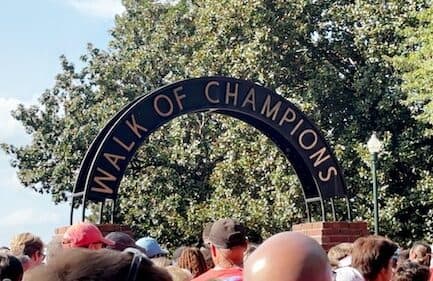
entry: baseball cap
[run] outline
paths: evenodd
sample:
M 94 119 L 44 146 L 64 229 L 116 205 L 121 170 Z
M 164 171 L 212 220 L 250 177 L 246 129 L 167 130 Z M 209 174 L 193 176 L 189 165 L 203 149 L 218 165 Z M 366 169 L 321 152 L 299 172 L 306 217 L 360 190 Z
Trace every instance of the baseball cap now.
M 213 223 L 212 227 L 209 234 L 209 241 L 217 247 L 227 249 L 237 246 L 245 244 L 247 240 L 246 237 L 246 232 L 245 228 L 241 223 L 235 220 L 227 218 L 225 219 L 221 219 Z
M 122 232 L 111 232 L 105 236 L 105 238 L 115 242 L 115 244 L 113 245 L 108 245 L 107 248 L 119 251 L 123 251 L 125 249 L 130 247 L 133 248 L 137 248 L 136 244 L 135 246 L 135 241 L 131 236 L 126 233 Z
M 138 239 L 135 244 L 145 250 L 146 254 L 149 258 L 152 258 L 161 255 L 167 255 L 168 251 L 164 249 L 162 249 L 158 242 L 153 238 L 149 237 L 144 237 L 139 239 Z
M 80 247 L 87 246 L 94 243 L 101 243 L 112 246 L 116 243 L 109 239 L 104 238 L 101 232 L 96 225 L 85 222 L 75 224 L 69 227 L 64 234 L 62 239 L 62 243 L 64 248 L 75 248 Z

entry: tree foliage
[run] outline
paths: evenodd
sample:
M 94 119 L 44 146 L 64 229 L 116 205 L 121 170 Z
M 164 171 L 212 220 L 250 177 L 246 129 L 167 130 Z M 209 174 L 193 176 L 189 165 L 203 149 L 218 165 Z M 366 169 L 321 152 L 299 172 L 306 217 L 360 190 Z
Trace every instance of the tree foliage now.
M 82 158 L 90 143 L 107 120 L 123 106 L 135 98 L 161 86 L 185 78 L 209 75 L 226 75 L 249 80 L 270 87 L 299 106 L 317 123 L 334 149 L 344 170 L 355 218 L 371 221 L 370 160 L 365 144 L 372 131 L 377 131 L 386 145 L 380 157 L 380 218 L 382 233 L 403 242 L 427 238 L 433 233 L 433 221 L 429 210 L 433 210 L 431 138 L 423 133 L 428 124 L 420 122 L 407 104 L 401 103 L 408 96 L 400 87 L 402 81 L 390 58 L 400 55 L 405 36 L 401 31 L 412 24 L 417 11 L 429 7 L 426 1 L 390 1 L 378 3 L 370 1 L 273 1 L 209 0 L 181 1 L 174 6 L 151 1 L 125 0 L 126 12 L 117 18 L 109 49 L 105 51 L 89 46 L 88 51 L 82 58 L 85 67 L 77 70 L 71 62 L 61 58 L 63 70 L 57 77 L 55 86 L 42 94 L 38 105 L 27 108 L 20 106 L 14 113 L 15 118 L 23 123 L 33 142 L 27 146 L 2 145 L 9 154 L 23 184 L 38 191 L 51 193 L 55 202 L 63 201 L 71 190 Z M 301 190 L 289 163 L 268 139 L 239 121 L 218 115 L 201 113 L 184 116 L 171 122 L 150 137 L 132 160 L 121 185 L 119 220 L 132 226 L 137 233 L 156 236 L 171 246 L 196 240 L 205 221 L 224 216 L 238 217 L 264 236 L 286 229 L 305 218 Z
M 402 30 L 401 32 L 405 39 L 401 47 L 403 49 L 401 55 L 394 58 L 395 65 L 402 74 L 403 80 L 403 88 L 407 94 L 405 101 L 417 119 L 424 123 L 429 124 L 425 132 L 428 136 L 433 134 L 432 128 L 433 122 L 433 97 L 432 93 L 433 83 L 432 77 L 433 71 L 433 8 L 431 7 L 417 14 L 412 23 Z

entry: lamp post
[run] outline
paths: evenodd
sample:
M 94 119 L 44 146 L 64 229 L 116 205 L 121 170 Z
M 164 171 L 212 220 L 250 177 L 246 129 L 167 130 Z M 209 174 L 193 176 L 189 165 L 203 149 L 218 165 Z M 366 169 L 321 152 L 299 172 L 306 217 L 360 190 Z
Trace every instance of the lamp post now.
M 378 231 L 379 227 L 378 222 L 379 217 L 378 210 L 378 202 L 377 185 L 376 166 L 378 155 L 382 148 L 382 144 L 381 142 L 377 137 L 375 132 L 373 132 L 373 133 L 368 142 L 367 141 L 367 146 L 370 153 L 372 157 L 372 172 L 373 192 L 374 214 L 374 234 L 378 236 Z

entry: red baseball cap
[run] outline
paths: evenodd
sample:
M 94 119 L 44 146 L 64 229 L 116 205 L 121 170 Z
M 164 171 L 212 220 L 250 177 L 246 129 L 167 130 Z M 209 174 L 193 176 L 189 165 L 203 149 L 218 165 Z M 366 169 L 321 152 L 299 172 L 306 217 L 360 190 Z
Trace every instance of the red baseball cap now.
M 112 246 L 116 243 L 109 239 L 103 237 L 101 232 L 96 225 L 85 222 L 75 224 L 69 227 L 66 231 L 63 236 L 62 241 L 63 248 L 74 248 L 87 246 L 94 243 L 103 243 L 103 244 Z

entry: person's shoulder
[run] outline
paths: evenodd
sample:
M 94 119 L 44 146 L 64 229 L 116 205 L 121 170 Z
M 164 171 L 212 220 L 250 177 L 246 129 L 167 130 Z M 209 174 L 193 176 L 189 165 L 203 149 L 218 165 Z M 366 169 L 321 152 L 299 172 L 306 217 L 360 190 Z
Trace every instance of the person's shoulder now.
M 364 279 L 361 273 L 356 269 L 352 267 L 348 266 L 346 267 L 342 267 L 335 270 L 336 275 L 335 278 L 336 281 L 342 280 L 359 281 L 364 281 Z

